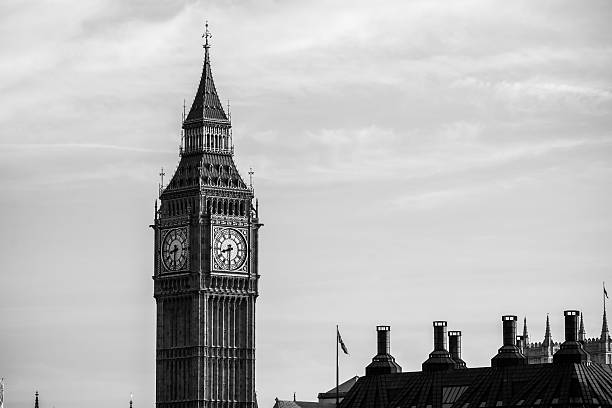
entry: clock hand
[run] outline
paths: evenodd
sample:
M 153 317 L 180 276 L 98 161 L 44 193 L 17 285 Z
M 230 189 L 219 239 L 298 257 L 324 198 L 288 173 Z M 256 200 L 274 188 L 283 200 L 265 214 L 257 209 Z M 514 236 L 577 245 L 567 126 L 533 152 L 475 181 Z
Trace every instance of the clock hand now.
M 223 253 L 227 252 L 228 268 L 229 271 L 231 268 L 231 252 L 233 249 L 232 245 L 230 244 L 228 244 L 226 248 L 227 249 L 222 250 Z

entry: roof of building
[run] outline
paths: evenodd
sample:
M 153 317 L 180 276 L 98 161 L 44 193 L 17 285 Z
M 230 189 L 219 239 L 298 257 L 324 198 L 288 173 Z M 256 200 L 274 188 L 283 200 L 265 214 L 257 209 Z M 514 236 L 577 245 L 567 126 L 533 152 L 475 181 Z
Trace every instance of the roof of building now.
M 338 397 L 344 397 L 347 393 L 355 384 L 359 378 L 359 376 L 355 376 L 342 383 L 338 385 Z M 336 397 L 336 387 L 333 388 L 323 393 L 319 393 L 318 396 L 319 399 L 330 399 Z
M 510 406 L 514 407 L 537 406 L 612 406 L 612 368 L 608 365 L 592 364 L 538 364 L 503 368 L 489 367 L 439 372 L 414 372 L 362 377 L 340 404 L 342 408 L 397 407 L 441 407 L 456 408 Z
M 225 112 L 221 103 L 214 84 L 210 62 L 208 42 L 205 48 L 205 55 L 202 73 L 199 85 L 190 110 L 186 118 L 185 122 L 199 122 L 203 120 L 211 120 L 217 122 L 224 122 L 229 124 L 229 119 Z
M 302 401 L 288 401 L 276 399 L 275 403 L 274 408 L 322 408 L 331 407 L 335 406 L 335 403 L 314 402 Z
M 197 189 L 201 187 L 218 188 L 228 188 L 242 190 L 246 192 L 248 188 L 238 171 L 233 159 L 231 155 L 217 154 L 206 152 L 202 152 L 197 155 L 183 155 L 176 171 L 168 184 L 165 188 L 164 193 L 179 190 L 192 188 Z

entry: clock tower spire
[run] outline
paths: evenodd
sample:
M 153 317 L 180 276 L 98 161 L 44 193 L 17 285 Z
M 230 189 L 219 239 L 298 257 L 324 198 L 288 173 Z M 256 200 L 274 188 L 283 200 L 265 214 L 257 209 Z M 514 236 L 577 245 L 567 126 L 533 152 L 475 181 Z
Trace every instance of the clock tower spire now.
M 255 386 L 255 304 L 258 294 L 258 231 L 261 226 L 252 188 L 246 185 L 235 164 L 230 120 L 221 103 L 213 80 L 209 53 L 211 36 L 206 22 L 203 67 L 200 82 L 190 109 L 183 122 L 184 140 L 177 169 L 160 192 L 161 204 L 154 217 L 154 297 L 157 305 L 156 408 L 206 408 L 220 407 L 251 408 L 256 407 Z

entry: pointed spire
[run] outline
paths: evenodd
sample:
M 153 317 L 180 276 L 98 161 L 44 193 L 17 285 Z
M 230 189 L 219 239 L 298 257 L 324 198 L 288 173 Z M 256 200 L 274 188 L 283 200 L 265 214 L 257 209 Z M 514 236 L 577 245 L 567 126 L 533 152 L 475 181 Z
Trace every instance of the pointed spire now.
M 530 347 L 529 334 L 528 336 L 527 321 L 525 316 L 524 318 L 523 339 L 524 344 L 524 348 L 528 348 Z
M 609 333 L 608 326 L 606 311 L 605 304 L 604 302 L 604 307 L 602 323 L 602 328 L 600 338 L 600 340 L 605 341 L 607 341 L 609 337 Z
M 209 42 L 211 35 L 208 29 L 208 22 L 205 23 L 205 33 L 201 36 L 205 39 L 204 50 L 205 48 L 204 64 L 199 86 L 190 110 L 186 118 L 185 122 L 204 121 L 209 120 L 218 123 L 222 123 L 229 124 L 229 120 L 225 112 L 217 94 L 212 75 L 209 52 L 210 47 Z
M 581 314 L 580 319 L 580 327 L 578 335 L 578 341 L 583 342 L 587 341 L 586 340 L 586 332 L 584 327 L 583 314 Z
M 546 324 L 545 335 L 543 343 L 543 347 L 547 347 L 548 351 L 552 352 L 552 347 L 553 343 L 551 334 L 549 317 L 548 313 L 546 319 Z
M 35 393 L 35 408 L 39 408 L 39 394 L 38 389 Z

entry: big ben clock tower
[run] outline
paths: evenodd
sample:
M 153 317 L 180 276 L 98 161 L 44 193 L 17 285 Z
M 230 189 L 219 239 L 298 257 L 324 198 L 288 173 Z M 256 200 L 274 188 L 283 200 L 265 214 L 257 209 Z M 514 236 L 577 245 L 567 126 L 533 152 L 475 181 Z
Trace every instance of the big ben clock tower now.
M 205 35 L 205 54 L 201 79 L 190 110 L 183 123 L 184 140 L 177 169 L 168 184 L 160 193 L 161 204 L 154 219 L 154 296 L 157 308 L 156 347 L 156 408 L 248 408 L 256 407 L 255 384 L 255 304 L 258 293 L 258 230 L 260 226 L 252 186 L 247 186 L 239 174 L 233 159 L 234 150 L 230 119 L 224 110 L 216 91 L 211 70 L 207 29 Z

